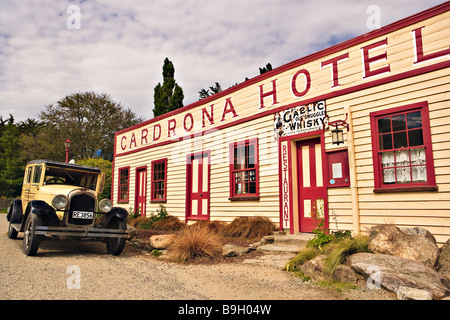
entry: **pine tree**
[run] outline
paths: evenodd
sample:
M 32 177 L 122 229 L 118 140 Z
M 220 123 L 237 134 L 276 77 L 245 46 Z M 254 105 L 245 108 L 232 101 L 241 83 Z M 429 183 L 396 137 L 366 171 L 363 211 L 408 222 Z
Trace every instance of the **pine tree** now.
M 183 107 L 183 103 L 184 95 L 182 88 L 177 84 L 174 77 L 175 69 L 172 62 L 167 58 L 164 60 L 163 71 L 163 83 L 158 83 L 154 90 L 154 107 L 153 112 L 155 117 L 179 108 Z

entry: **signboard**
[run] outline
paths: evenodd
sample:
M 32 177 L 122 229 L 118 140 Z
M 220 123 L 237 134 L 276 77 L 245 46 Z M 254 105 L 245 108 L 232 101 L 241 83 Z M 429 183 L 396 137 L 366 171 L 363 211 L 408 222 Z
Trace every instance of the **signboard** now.
M 326 105 L 325 101 L 319 101 L 319 102 L 308 104 L 309 105 L 298 106 L 285 110 L 276 113 L 274 117 L 274 127 L 275 137 L 281 137 L 304 133 L 323 129 L 326 119 Z
M 282 197 L 281 201 L 283 229 L 290 228 L 290 190 L 289 179 L 291 174 L 289 171 L 289 160 L 288 141 L 282 141 L 281 144 L 281 197 Z

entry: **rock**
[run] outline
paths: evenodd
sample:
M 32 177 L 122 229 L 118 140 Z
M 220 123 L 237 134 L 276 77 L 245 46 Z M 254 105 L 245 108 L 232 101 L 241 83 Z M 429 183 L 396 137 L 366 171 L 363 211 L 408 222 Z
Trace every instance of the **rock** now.
M 413 228 L 401 228 L 400 230 L 405 233 L 407 234 L 421 236 L 430 239 L 436 246 L 436 242 L 437 243 L 435 238 L 427 229 L 420 227 L 415 227 Z
M 342 264 L 337 266 L 333 274 L 334 279 L 341 282 L 350 283 L 356 284 L 358 282 L 358 278 L 357 275 L 354 270 L 350 267 Z
M 421 263 L 416 261 L 395 256 L 380 254 L 358 253 L 348 257 L 349 266 L 359 273 L 370 279 L 368 281 L 374 282 L 375 286 L 385 288 L 390 291 L 397 293 L 400 288 L 400 296 L 405 296 L 405 289 L 401 289 L 401 287 L 422 290 L 428 292 L 432 298 L 438 300 L 450 295 L 450 282 L 443 277 L 433 269 Z M 409 295 L 412 296 L 418 296 L 418 292 Z M 424 297 L 422 292 L 420 296 Z
M 342 264 L 337 266 L 332 277 L 324 272 L 324 266 L 326 259 L 326 255 L 320 255 L 304 263 L 301 267 L 301 271 L 306 275 L 312 278 L 317 281 L 338 281 L 343 282 L 352 283 L 356 284 L 358 280 L 357 275 L 353 269 L 348 266 Z
M 222 255 L 228 257 L 238 256 L 249 252 L 251 248 L 245 247 L 229 244 L 225 244 L 222 248 Z
M 380 254 L 389 254 L 404 258 L 418 261 L 432 268 L 437 264 L 440 249 L 428 237 L 409 234 L 403 232 L 397 227 L 393 225 L 379 225 L 372 228 L 370 232 L 370 236 L 373 237 L 369 244 L 369 248 L 372 252 Z
M 332 279 L 323 272 L 324 268 L 324 264 L 326 259 L 326 255 L 320 255 L 306 262 L 301 266 L 300 270 L 306 275 L 317 281 L 331 281 Z
M 161 250 L 166 249 L 173 241 L 175 237 L 175 235 L 173 234 L 163 234 L 161 235 L 154 235 L 150 237 L 150 244 L 154 249 Z
M 450 281 L 450 239 L 448 239 L 446 243 L 441 247 L 441 250 L 438 262 L 438 266 L 437 268 L 438 272 L 444 276 Z
M 415 289 L 417 288 L 411 288 L 400 286 L 397 291 L 397 299 L 402 300 L 433 300 L 431 293 L 425 290 Z

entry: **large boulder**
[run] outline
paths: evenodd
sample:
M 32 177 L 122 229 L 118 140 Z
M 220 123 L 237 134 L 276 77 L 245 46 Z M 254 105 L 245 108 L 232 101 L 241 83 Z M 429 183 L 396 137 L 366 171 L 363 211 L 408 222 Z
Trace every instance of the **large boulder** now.
M 159 250 L 163 250 L 170 246 L 173 243 L 175 236 L 174 234 L 163 234 L 161 235 L 154 235 L 150 237 L 150 244 L 152 248 Z
M 390 255 L 363 253 L 358 253 L 350 256 L 348 259 L 349 264 L 354 270 L 368 279 L 367 283 L 374 287 L 383 288 L 396 293 L 399 299 L 425 299 L 429 298 L 436 299 L 442 299 L 450 295 L 450 282 L 441 275 L 431 268 L 419 262 L 412 260 Z
M 435 242 L 429 237 L 416 234 L 402 232 L 399 228 L 393 225 L 377 225 L 370 230 L 370 235 L 372 239 L 369 244 L 369 249 L 373 252 L 379 254 L 387 254 L 417 261 L 422 263 L 432 268 L 436 266 L 439 256 L 440 251 Z
M 444 276 L 450 281 L 450 239 L 448 239 L 446 243 L 441 247 L 441 252 L 439 258 L 437 269 L 439 273 L 440 273 Z
M 346 265 L 338 265 L 334 271 L 332 277 L 324 272 L 324 267 L 327 256 L 325 255 L 320 255 L 302 264 L 300 270 L 306 275 L 317 281 L 337 281 L 351 283 L 356 284 L 358 280 L 357 274 L 353 270 L 353 269 Z

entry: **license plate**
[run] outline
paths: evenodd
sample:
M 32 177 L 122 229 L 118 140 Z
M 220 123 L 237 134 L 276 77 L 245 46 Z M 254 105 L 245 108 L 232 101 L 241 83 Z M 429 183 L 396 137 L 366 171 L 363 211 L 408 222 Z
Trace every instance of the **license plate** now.
M 73 211 L 72 216 L 73 218 L 82 219 L 93 219 L 93 212 L 77 211 Z

